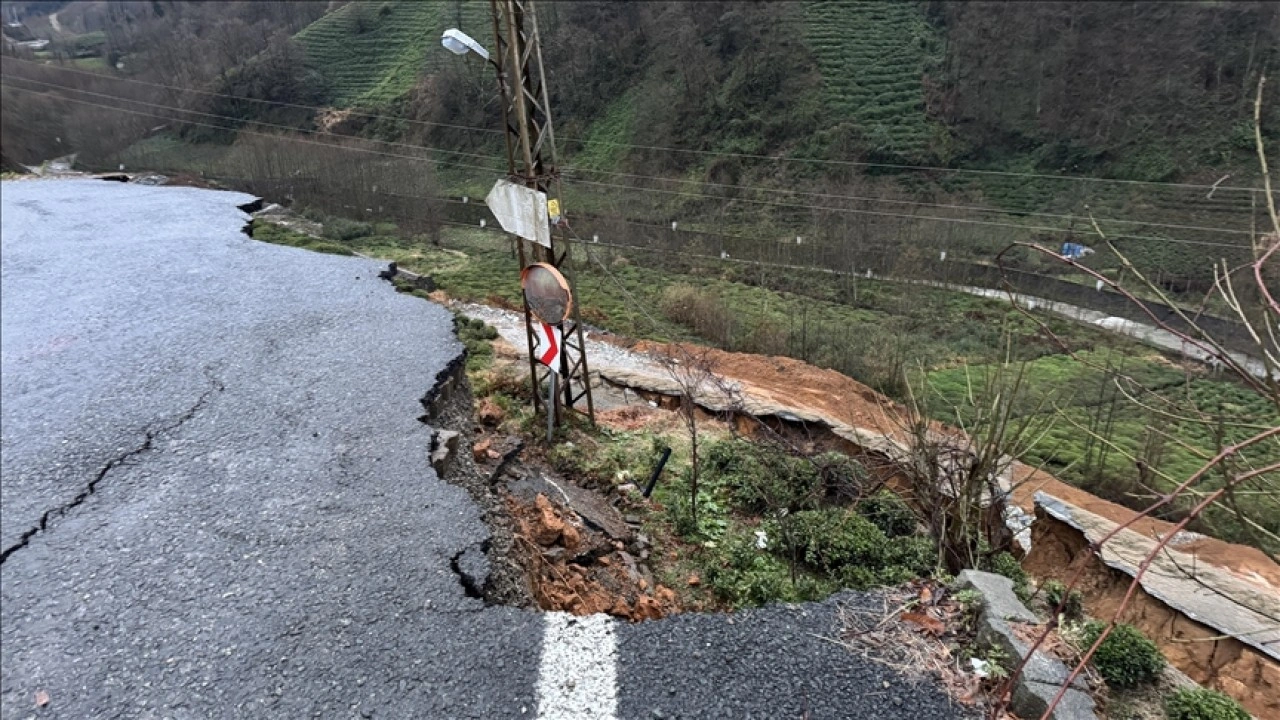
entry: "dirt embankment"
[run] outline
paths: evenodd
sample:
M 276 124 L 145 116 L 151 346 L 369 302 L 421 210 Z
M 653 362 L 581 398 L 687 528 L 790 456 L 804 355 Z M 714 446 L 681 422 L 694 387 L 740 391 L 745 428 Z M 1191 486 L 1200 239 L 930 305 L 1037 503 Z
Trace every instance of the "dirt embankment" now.
M 827 425 L 828 443 L 837 437 L 834 428 L 849 426 L 877 433 L 901 443 L 909 442 L 902 406 L 838 372 L 820 369 L 794 359 L 740 354 L 711 350 L 705 355 L 717 374 L 740 385 L 741 393 L 754 399 L 755 407 L 765 406 L 801 419 L 805 434 L 817 439 L 825 432 L 808 424 L 817 421 Z M 1280 665 L 1260 651 L 1195 620 L 1140 588 L 1121 620 L 1135 624 L 1156 641 L 1172 664 L 1200 683 L 1227 692 L 1258 717 L 1280 717 Z M 1082 589 L 1088 611 L 1096 617 L 1109 618 L 1115 613 L 1133 578 L 1110 567 L 1092 553 L 1080 531 L 1041 514 L 1032 526 L 1032 550 L 1024 563 L 1030 573 L 1042 578 L 1062 578 L 1073 562 L 1085 563 L 1087 569 Z M 1260 550 L 1207 537 L 1194 538 L 1178 544 L 1178 552 L 1194 556 L 1195 563 L 1222 569 L 1264 594 L 1280 595 L 1280 566 Z M 1062 482 L 1045 472 L 1016 461 L 1011 467 L 1012 501 L 1028 514 L 1034 514 L 1036 492 L 1053 496 L 1117 524 L 1135 520 L 1136 512 Z M 1129 527 L 1138 535 L 1158 540 L 1174 532 L 1172 523 L 1142 516 Z M 617 341 L 619 346 L 660 356 L 679 357 L 685 354 L 658 343 Z M 947 434 L 958 431 L 938 424 L 937 429 Z M 850 444 L 847 431 L 837 436 Z
M 903 419 L 905 408 L 868 387 L 835 371 L 822 369 L 791 358 L 753 355 L 710 350 L 707 356 L 717 374 L 740 383 L 744 394 L 767 399 L 781 408 L 790 408 L 827 421 L 831 425 L 845 425 L 871 430 L 905 443 L 909 440 Z M 1012 464 L 1013 500 L 1027 514 L 1035 513 L 1035 492 L 1044 492 L 1118 523 L 1128 522 L 1137 514 L 1128 508 L 1102 499 L 1021 462 Z M 1206 537 L 1179 546 L 1181 550 L 1195 554 L 1199 561 L 1228 569 L 1240 577 L 1270 592 L 1280 593 L 1280 565 L 1258 549 Z M 1145 516 L 1129 528 L 1157 540 L 1171 532 L 1174 524 Z M 617 339 L 614 343 L 634 351 L 679 357 L 681 353 L 671 350 L 673 346 L 645 341 L 634 342 Z M 938 423 L 937 428 L 945 432 L 957 432 Z
M 1257 650 L 1177 611 L 1139 587 L 1119 620 L 1136 626 L 1156 641 L 1171 664 L 1200 684 L 1219 690 L 1233 697 L 1258 718 L 1280 718 L 1280 664 Z M 1090 550 L 1086 538 L 1078 529 L 1045 514 L 1042 510 L 1033 525 L 1032 550 L 1023 563 L 1027 571 L 1040 578 L 1056 578 L 1066 581 L 1083 565 L 1079 587 L 1088 613 L 1099 618 L 1113 618 L 1133 581 L 1129 575 L 1109 567 Z

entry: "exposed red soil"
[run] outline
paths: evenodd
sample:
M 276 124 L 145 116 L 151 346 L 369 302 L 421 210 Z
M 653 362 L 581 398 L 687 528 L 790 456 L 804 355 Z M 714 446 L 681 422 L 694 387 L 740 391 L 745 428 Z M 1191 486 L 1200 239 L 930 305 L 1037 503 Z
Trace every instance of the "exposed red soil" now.
M 656 619 L 681 610 L 675 592 L 660 584 L 652 584 L 634 571 L 635 561 L 626 554 L 623 545 L 585 527 L 575 514 L 539 494 L 534 503 L 528 505 L 509 495 L 507 502 L 515 533 L 517 548 L 529 577 L 531 593 L 541 609 L 583 615 L 603 613 L 633 621 Z
M 717 374 L 741 382 L 748 393 L 788 406 L 809 409 L 836 422 L 877 431 L 905 442 L 904 407 L 868 387 L 838 372 L 819 368 L 791 358 L 753 355 L 710 350 L 708 356 Z M 1025 511 L 1034 514 L 1034 496 L 1037 491 L 1042 491 L 1115 522 L 1125 523 L 1137 515 L 1133 510 L 1093 495 L 1021 462 L 1014 462 L 1012 469 L 1014 482 L 1013 501 Z M 1280 565 L 1260 550 L 1207 537 L 1178 547 L 1185 551 L 1195 553 L 1200 561 L 1231 570 L 1239 577 L 1273 592 L 1280 592 Z M 1173 524 L 1156 518 L 1142 517 L 1130 528 L 1148 537 L 1157 538 L 1172 532 Z M 613 343 L 636 351 L 661 355 L 675 353 L 670 345 L 610 337 Z M 688 346 L 701 354 L 702 348 Z M 939 424 L 937 428 L 956 432 Z
M 1136 626 L 1155 641 L 1170 663 L 1199 683 L 1230 695 L 1258 718 L 1280 718 L 1280 665 L 1260 651 L 1180 613 L 1139 587 L 1119 619 Z M 1109 618 L 1114 616 L 1132 581 L 1131 577 L 1104 564 L 1089 548 L 1083 534 L 1065 523 L 1041 514 L 1033 526 L 1032 549 L 1022 564 L 1028 572 L 1038 577 L 1069 581 L 1080 565 L 1084 567 L 1078 588 L 1082 594 L 1086 611 L 1094 617 Z

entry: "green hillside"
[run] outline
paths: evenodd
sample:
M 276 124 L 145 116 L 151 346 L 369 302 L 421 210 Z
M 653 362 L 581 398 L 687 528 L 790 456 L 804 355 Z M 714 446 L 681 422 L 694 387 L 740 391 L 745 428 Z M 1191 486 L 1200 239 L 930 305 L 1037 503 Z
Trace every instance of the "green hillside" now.
M 445 28 L 457 26 L 477 34 L 489 17 L 488 4 L 455 0 L 396 0 L 384 2 L 352 2 L 324 16 L 297 34 L 295 39 L 305 52 L 308 66 L 322 75 L 331 87 L 332 104 L 337 107 L 376 107 L 394 100 L 410 90 L 422 75 L 446 59 L 438 41 Z
M 932 161 L 940 156 L 938 142 L 944 135 L 942 127 L 925 116 L 923 79 L 926 68 L 937 61 L 940 50 L 935 30 L 927 23 L 919 4 L 906 2 L 876 2 L 872 0 L 846 0 L 831 2 L 816 1 L 805 4 L 806 38 L 821 71 L 826 103 L 833 124 L 852 123 L 875 158 L 891 161 Z

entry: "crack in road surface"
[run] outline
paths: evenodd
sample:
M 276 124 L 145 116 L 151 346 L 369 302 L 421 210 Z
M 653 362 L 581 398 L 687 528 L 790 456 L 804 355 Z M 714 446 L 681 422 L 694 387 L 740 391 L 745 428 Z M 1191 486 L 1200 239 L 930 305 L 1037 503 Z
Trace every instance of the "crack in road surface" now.
M 204 372 L 209 381 L 209 386 L 200 396 L 194 404 L 172 421 L 158 428 L 146 430 L 142 444 L 109 460 L 84 487 L 81 491 L 67 502 L 45 511 L 37 524 L 26 530 L 14 544 L 0 552 L 0 566 L 13 554 L 28 545 L 32 538 L 48 529 L 49 522 L 54 518 L 63 516 L 82 504 L 95 493 L 99 484 L 111 471 L 137 456 L 149 451 L 158 437 L 175 430 L 191 420 L 208 402 L 214 394 L 225 390 L 225 386 L 212 372 L 209 368 L 205 368 Z

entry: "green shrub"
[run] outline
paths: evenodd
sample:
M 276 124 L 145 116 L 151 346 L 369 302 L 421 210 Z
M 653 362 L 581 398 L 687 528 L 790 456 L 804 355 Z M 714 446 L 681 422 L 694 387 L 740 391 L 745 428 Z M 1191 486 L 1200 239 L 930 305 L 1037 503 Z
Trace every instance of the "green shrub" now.
M 841 501 L 851 501 L 863 497 L 870 482 L 870 474 L 861 463 L 845 454 L 837 452 L 825 452 L 812 457 L 808 462 L 812 465 L 820 478 L 826 496 Z
M 825 508 L 827 509 L 798 512 L 787 518 L 796 546 L 805 562 L 812 567 L 827 572 L 839 571 L 846 566 L 854 565 L 872 569 L 885 566 L 892 556 L 891 542 L 874 523 L 859 515 L 841 508 Z
M 858 512 L 877 526 L 888 537 L 901 537 L 913 534 L 917 525 L 916 515 L 908 505 L 896 494 L 891 491 L 883 489 L 877 493 L 860 501 L 857 506 Z
M 811 567 L 838 576 L 846 576 L 855 568 L 867 571 L 866 582 L 857 582 L 857 586 L 892 583 L 931 573 L 936 563 L 936 550 L 930 538 L 916 536 L 891 538 L 867 518 L 843 508 L 833 507 L 819 510 L 797 512 L 786 518 L 798 555 Z M 783 539 L 781 529 L 775 529 L 769 536 Z
M 498 336 L 496 329 L 488 325 L 481 320 L 460 315 L 455 315 L 454 320 L 455 333 L 466 349 L 467 353 L 467 369 L 473 371 L 487 367 L 492 362 L 493 352 L 491 341 Z M 416 295 L 420 291 L 414 291 Z
M 815 508 L 823 495 L 823 481 L 815 465 L 807 459 L 793 456 L 779 449 L 736 439 L 725 439 L 706 445 L 701 468 L 708 485 L 727 488 L 729 498 L 736 507 L 754 514 L 767 514 L 783 509 L 791 511 Z
M 1062 615 L 1069 619 L 1078 620 L 1083 615 L 1083 598 L 1079 591 L 1073 590 L 1068 593 L 1064 584 L 1057 580 L 1048 580 L 1043 587 L 1046 602 L 1051 609 L 1062 606 Z
M 396 224 L 389 222 L 375 222 L 372 227 L 372 234 L 379 236 L 392 237 L 396 237 L 399 233 L 399 229 Z
M 368 223 L 342 218 L 334 218 L 324 224 L 323 235 L 328 238 L 343 242 L 348 242 L 355 239 L 371 235 L 374 227 Z
M 797 573 L 794 584 L 788 563 L 767 551 L 756 547 L 754 534 L 744 530 L 726 535 L 713 554 L 704 561 L 703 577 L 707 584 L 718 597 L 734 606 L 757 605 L 781 601 L 809 601 L 818 600 L 828 595 L 835 589 L 833 585 L 807 573 Z
M 1102 643 L 1090 660 L 1110 686 L 1116 689 L 1128 689 L 1155 681 L 1165 664 L 1165 660 L 1154 643 L 1132 625 L 1119 623 Z M 1085 648 L 1092 646 L 1105 628 L 1107 623 L 1092 621 L 1085 625 L 1081 635 Z
M 1251 720 L 1251 716 L 1234 699 L 1220 692 L 1202 688 L 1181 688 L 1166 700 L 1165 709 L 1168 720 Z

